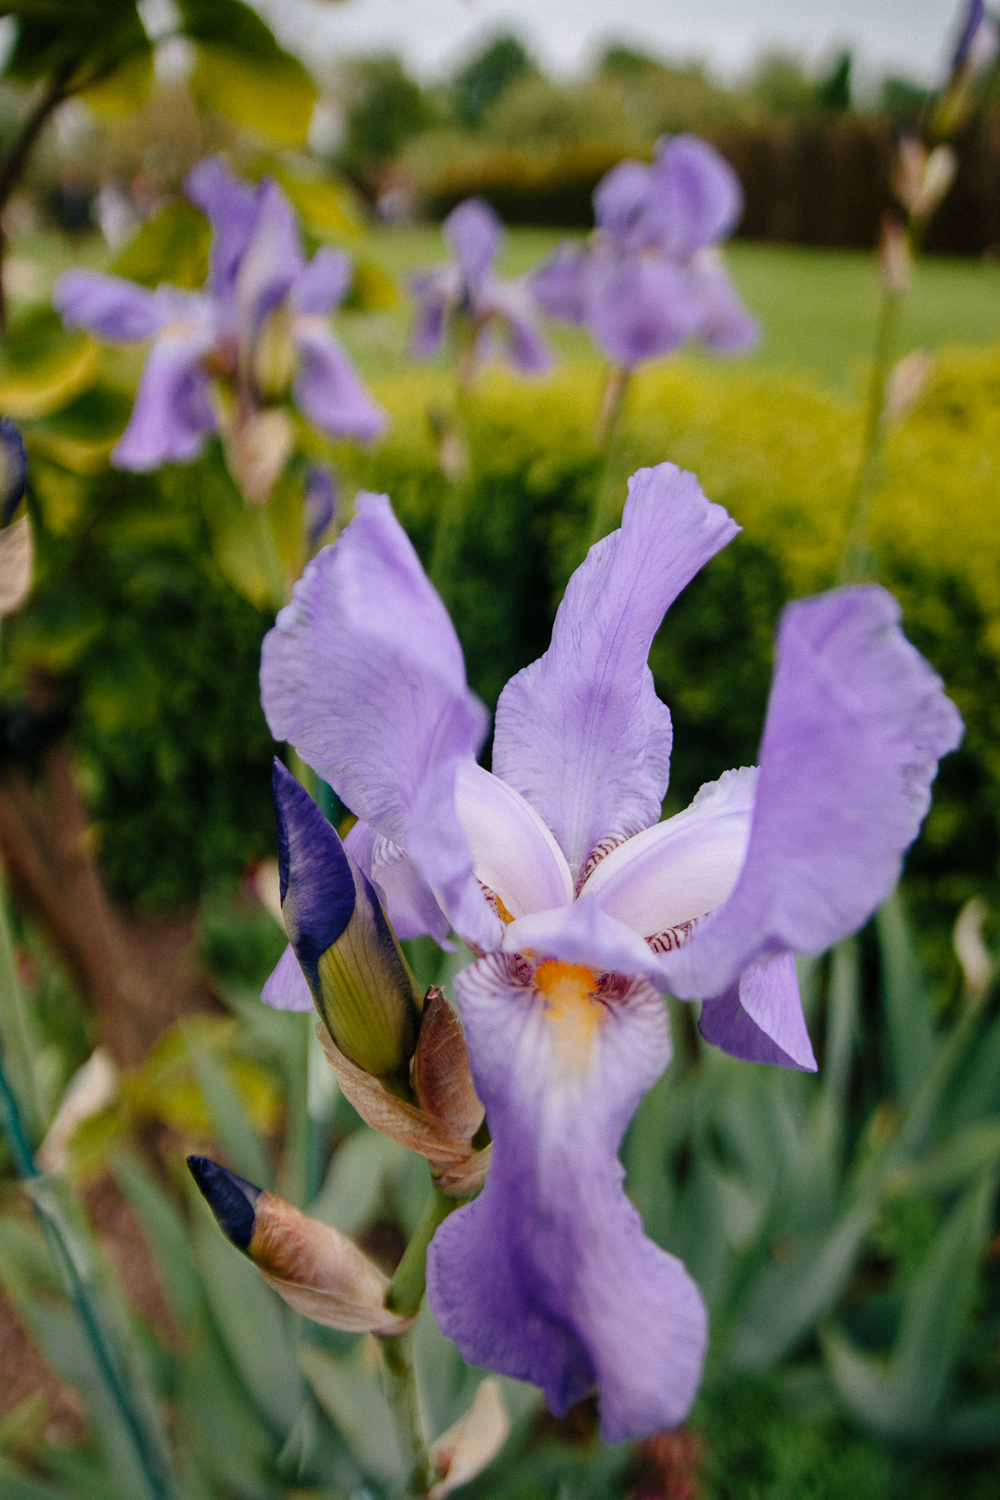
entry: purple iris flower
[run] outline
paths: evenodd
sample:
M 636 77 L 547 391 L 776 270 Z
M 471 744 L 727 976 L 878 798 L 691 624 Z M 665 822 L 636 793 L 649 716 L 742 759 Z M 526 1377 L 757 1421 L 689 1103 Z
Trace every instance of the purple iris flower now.
M 489 204 L 475 197 L 458 205 L 444 221 L 443 233 L 454 258 L 447 265 L 411 276 L 410 286 L 419 305 L 410 348 L 417 357 L 428 357 L 439 349 L 449 320 L 464 319 L 472 339 L 472 358 L 478 361 L 492 356 L 498 344 L 505 348 L 513 364 L 525 373 L 541 373 L 550 367 L 553 359 L 538 329 L 534 301 L 525 281 L 498 281 L 491 269 L 503 236 L 503 227 Z
M 436 1320 L 469 1362 L 540 1384 L 557 1415 L 597 1385 L 604 1438 L 616 1442 L 682 1421 L 697 1389 L 707 1332 L 701 1297 L 681 1263 L 649 1242 L 623 1190 L 617 1147 L 636 1106 L 671 1056 L 663 994 L 702 999 L 701 1032 L 733 1056 L 814 1070 L 792 953 L 819 953 L 862 925 L 892 889 L 927 808 L 939 757 L 958 745 L 962 723 L 930 667 L 901 633 L 897 603 L 879 586 L 850 587 L 790 604 L 782 617 L 758 767 L 734 769 L 701 790 L 686 811 L 659 822 L 673 740 L 669 710 L 656 695 L 646 656 L 665 611 L 696 572 L 740 530 L 722 507 L 708 502 L 693 476 L 665 463 L 633 475 L 620 529 L 597 542 L 569 582 L 546 654 L 510 680 L 497 705 L 492 774 L 475 761 L 488 730 L 487 712 L 468 689 L 458 637 L 385 496 L 358 496 L 356 520 L 308 566 L 263 646 L 262 701 L 274 736 L 288 740 L 361 819 L 347 838 L 349 852 L 378 890 L 399 936 L 459 934 L 480 957 L 454 981 L 475 1083 L 493 1136 L 493 1160 L 482 1195 L 446 1219 L 430 1247 L 427 1284 Z M 291 1005 L 305 984 L 283 960 L 270 998 Z
M 624 160 L 604 177 L 593 195 L 597 230 L 587 245 L 563 244 L 530 278 L 532 294 L 551 315 L 586 326 L 594 340 L 617 365 L 625 369 L 675 350 L 688 338 L 696 338 L 715 350 L 733 352 L 752 346 L 759 337 L 759 325 L 741 303 L 715 246 L 734 229 L 742 209 L 742 192 L 735 172 L 715 149 L 697 137 L 687 134 L 661 140 L 653 165 Z
M 249 473 L 262 443 L 281 448 L 291 440 L 291 428 L 274 421 L 275 404 L 290 384 L 294 403 L 307 418 L 327 434 L 369 441 L 381 433 L 387 418 L 365 391 L 345 354 L 330 332 L 326 317 L 342 298 L 350 280 L 349 260 L 340 252 L 324 247 L 307 264 L 303 258 L 292 210 L 279 186 L 265 178 L 257 188 L 232 176 L 218 158 L 208 158 L 191 170 L 184 191 L 206 213 L 213 230 L 208 278 L 201 292 L 186 292 L 164 284 L 152 291 L 120 277 L 76 269 L 61 276 L 52 299 L 66 322 L 115 342 L 152 341 L 129 422 L 111 457 L 119 468 L 145 471 L 196 457 L 207 434 L 220 429 L 234 451 L 244 454 L 240 469 Z M 231 400 L 212 400 L 213 381 L 231 393 Z
M 969 69 L 974 73 L 980 72 L 992 61 L 997 49 L 996 23 L 988 13 L 983 0 L 967 0 L 962 22 L 952 55 L 950 72 L 952 79 Z

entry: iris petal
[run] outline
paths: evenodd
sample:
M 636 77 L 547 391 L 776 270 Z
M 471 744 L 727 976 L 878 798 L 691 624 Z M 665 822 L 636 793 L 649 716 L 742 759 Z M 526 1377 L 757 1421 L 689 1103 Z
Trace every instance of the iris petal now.
M 493 771 L 524 795 L 554 834 L 576 878 L 592 852 L 604 839 L 628 837 L 658 820 L 668 778 L 672 733 L 668 708 L 657 697 L 647 662 L 650 646 L 665 611 L 694 574 L 739 530 L 723 508 L 708 502 L 694 478 L 670 463 L 639 471 L 631 479 L 621 528 L 595 545 L 571 579 L 557 614 L 549 651 L 506 684 L 497 708 Z
M 884 590 L 874 585 L 841 589 L 787 606 L 779 628 L 776 665 L 762 740 L 756 802 L 746 859 L 734 890 L 681 949 L 659 960 L 663 981 L 680 997 L 724 995 L 753 960 L 787 951 L 819 953 L 862 925 L 897 883 L 905 850 L 915 837 L 927 809 L 939 757 L 958 746 L 962 723 L 935 673 L 899 630 L 899 604 Z
M 478 1092 L 485 1105 L 494 1146 L 490 1173 L 481 1196 L 449 1217 L 438 1230 L 428 1255 L 428 1287 L 434 1317 L 468 1362 L 542 1385 L 557 1416 L 597 1385 L 603 1436 L 611 1443 L 676 1425 L 686 1414 L 696 1389 L 706 1337 L 706 1317 L 697 1289 L 680 1262 L 645 1239 L 638 1214 L 624 1195 L 617 1146 L 637 1103 L 670 1059 L 664 1005 L 648 984 L 627 982 L 601 997 L 588 989 L 585 971 L 569 970 L 543 993 L 519 961 L 492 956 L 458 975 L 456 988 Z

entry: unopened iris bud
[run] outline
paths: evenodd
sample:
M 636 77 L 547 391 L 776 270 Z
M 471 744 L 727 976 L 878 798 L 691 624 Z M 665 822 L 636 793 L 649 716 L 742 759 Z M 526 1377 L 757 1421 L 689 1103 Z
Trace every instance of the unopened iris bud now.
M 346 1332 L 375 1332 L 384 1336 L 405 1333 L 415 1321 L 391 1312 L 384 1306 L 388 1280 L 347 1236 L 306 1216 L 282 1200 L 252 1184 L 206 1157 L 188 1156 L 188 1167 L 228 1239 L 251 1259 L 264 1278 L 290 1306 L 313 1321 Z
M 349 857 L 338 836 L 308 794 L 279 761 L 275 762 L 273 784 L 277 826 L 282 917 L 291 943 L 324 1024 L 340 1052 L 367 1073 L 379 1078 L 403 1075 L 415 1048 L 420 1004 L 414 981 L 372 885 Z
M 315 464 L 310 466 L 307 476 L 303 507 L 303 530 L 310 555 L 315 551 L 324 534 L 334 521 L 337 514 L 338 500 L 334 477 L 329 468 L 323 465 Z
M 25 492 L 27 477 L 27 459 L 20 432 L 11 419 L 6 417 L 0 420 L 0 617 L 17 610 L 24 601 L 31 587 L 33 571 L 33 549 L 30 523 L 27 516 L 13 520 Z
M 0 419 L 0 527 L 5 528 L 10 524 L 24 495 L 27 481 L 27 458 L 21 434 L 14 422 L 8 416 Z

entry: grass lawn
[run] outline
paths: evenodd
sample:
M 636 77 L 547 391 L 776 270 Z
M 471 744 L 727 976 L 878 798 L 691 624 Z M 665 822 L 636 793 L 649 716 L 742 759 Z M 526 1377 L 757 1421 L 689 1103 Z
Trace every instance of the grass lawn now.
M 879 301 L 879 287 L 873 257 L 865 254 L 784 246 L 735 243 L 726 251 L 732 273 L 749 307 L 760 318 L 765 332 L 761 347 L 748 357 L 750 362 L 773 367 L 809 369 L 821 383 L 840 390 L 858 388 L 870 356 Z M 904 350 L 924 345 L 933 348 L 948 342 L 983 344 L 1000 339 L 1000 265 L 968 260 L 932 259 L 918 265 L 903 328 Z M 367 231 L 360 249 L 403 286 L 407 271 L 440 262 L 446 253 L 437 227 L 398 229 L 380 228 Z M 346 319 L 345 339 L 367 374 L 374 377 L 391 373 L 405 351 L 409 309 Z M 555 231 L 517 230 L 509 235 L 500 266 L 506 276 L 528 271 L 564 237 Z M 588 337 L 576 330 L 553 327 L 553 344 L 568 359 L 595 359 Z

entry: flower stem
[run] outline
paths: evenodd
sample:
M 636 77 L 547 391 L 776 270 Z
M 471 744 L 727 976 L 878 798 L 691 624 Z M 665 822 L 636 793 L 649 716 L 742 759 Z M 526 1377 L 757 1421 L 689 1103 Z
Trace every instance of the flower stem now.
M 426 1495 L 432 1481 L 431 1464 L 420 1409 L 419 1394 L 412 1354 L 412 1335 L 408 1334 L 379 1337 L 386 1371 L 386 1394 L 393 1411 L 398 1433 L 411 1465 L 409 1486 L 411 1494 L 418 1497 Z M 388 1308 L 408 1317 L 417 1315 L 425 1291 L 427 1250 L 436 1230 L 446 1217 L 465 1200 L 447 1195 L 435 1187 L 428 1197 L 420 1219 L 387 1290 L 385 1301 Z
M 410 1463 L 409 1492 L 416 1497 L 426 1496 L 431 1484 L 431 1461 L 424 1430 L 412 1350 L 412 1333 L 379 1338 L 386 1374 L 386 1395 L 392 1410 L 399 1438 Z
M 280 610 L 287 601 L 287 583 L 278 553 L 271 527 L 269 509 L 266 504 L 248 504 L 247 509 L 254 518 L 257 535 L 259 556 L 267 582 L 270 602 L 275 611 Z
M 874 563 L 867 527 L 871 504 L 881 473 L 885 426 L 883 418 L 887 383 L 897 351 L 904 299 L 901 291 L 885 288 L 877 330 L 874 361 L 869 389 L 861 459 L 853 491 L 849 523 L 835 580 L 837 585 L 867 581 L 874 575 Z

